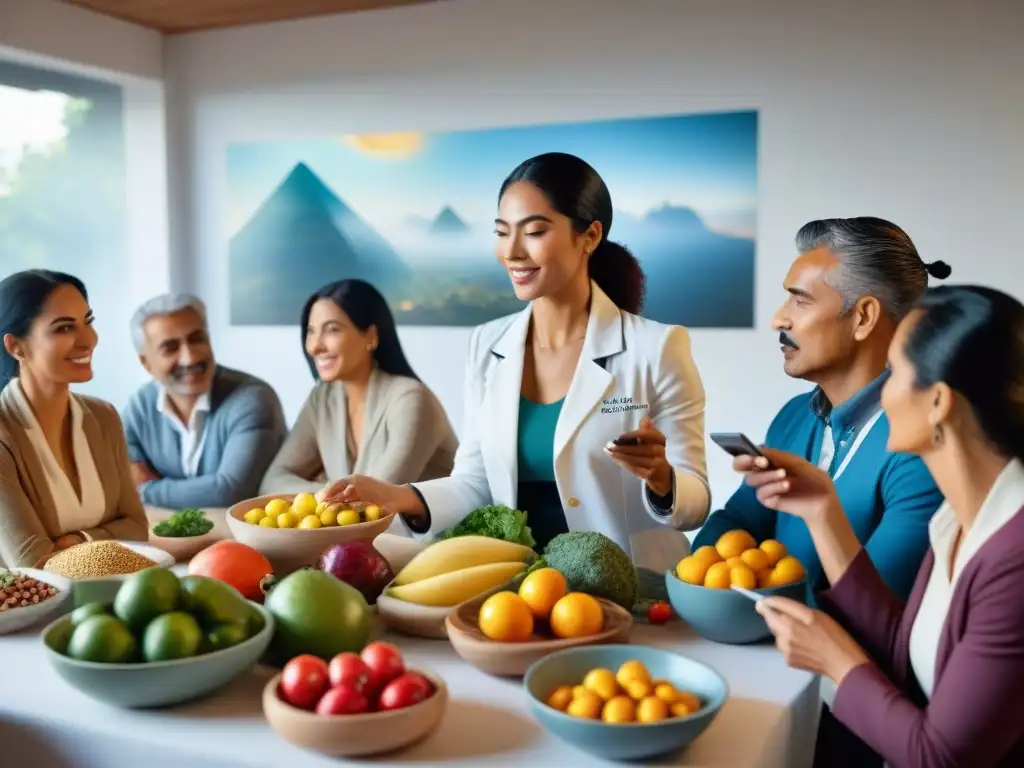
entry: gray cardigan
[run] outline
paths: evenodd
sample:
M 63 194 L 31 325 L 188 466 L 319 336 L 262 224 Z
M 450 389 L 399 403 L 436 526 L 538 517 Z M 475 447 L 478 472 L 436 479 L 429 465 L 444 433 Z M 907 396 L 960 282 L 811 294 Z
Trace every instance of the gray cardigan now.
M 162 478 L 142 485 L 141 494 L 144 504 L 177 509 L 188 507 L 226 507 L 258 495 L 260 480 L 285 439 L 287 427 L 279 397 L 267 383 L 251 375 L 218 365 L 210 395 L 210 412 L 204 425 L 205 435 L 198 475 L 192 479 L 183 476 L 179 433 L 158 408 L 159 384 L 149 382 L 134 394 L 123 415 L 130 460 L 147 462 Z
M 316 492 L 328 481 L 334 481 L 351 474 L 366 474 L 386 482 L 401 484 L 447 476 L 452 470 L 458 440 L 441 403 L 427 387 L 415 379 L 388 374 L 377 369 L 371 376 L 366 398 L 363 432 L 355 463 L 350 466 L 348 455 L 348 418 L 344 385 L 339 382 L 317 384 L 310 394 L 287 440 L 268 471 L 261 486 L 262 494 Z

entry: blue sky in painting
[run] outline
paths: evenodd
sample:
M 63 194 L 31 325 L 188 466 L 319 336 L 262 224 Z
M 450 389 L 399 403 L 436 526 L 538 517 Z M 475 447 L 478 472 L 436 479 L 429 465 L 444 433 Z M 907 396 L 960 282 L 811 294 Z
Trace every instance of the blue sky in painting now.
M 411 218 L 432 219 L 447 204 L 474 228 L 490 227 L 496 208 L 496 192 L 502 180 L 521 160 L 546 151 L 564 151 L 579 155 L 595 167 L 609 185 L 616 210 L 638 217 L 667 203 L 694 208 L 712 230 L 754 238 L 756 231 L 757 159 L 757 112 L 720 113 L 519 127 L 493 130 L 412 135 L 416 149 L 397 156 L 373 152 L 347 136 L 299 141 L 275 141 L 232 144 L 228 150 L 228 236 L 237 231 L 298 162 L 305 162 L 340 198 L 383 235 L 406 228 Z

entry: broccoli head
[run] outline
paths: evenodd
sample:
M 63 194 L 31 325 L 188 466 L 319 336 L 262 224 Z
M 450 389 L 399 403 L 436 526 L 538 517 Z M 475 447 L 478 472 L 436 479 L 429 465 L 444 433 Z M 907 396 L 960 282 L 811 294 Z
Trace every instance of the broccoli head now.
M 583 592 L 610 600 L 630 610 L 639 597 L 639 582 L 637 572 L 628 554 L 607 536 L 597 532 L 577 531 L 557 535 L 548 544 L 543 553 L 543 563 L 536 563 L 531 570 L 544 565 L 557 569 L 565 576 L 570 590 Z

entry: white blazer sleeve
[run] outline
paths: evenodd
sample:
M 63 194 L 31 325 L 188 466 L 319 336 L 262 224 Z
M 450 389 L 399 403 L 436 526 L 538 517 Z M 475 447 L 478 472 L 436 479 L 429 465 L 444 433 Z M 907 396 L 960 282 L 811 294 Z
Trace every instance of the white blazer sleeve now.
M 484 418 L 482 410 L 484 365 L 481 356 L 489 352 L 479 350 L 480 327 L 476 327 L 471 334 L 466 366 L 464 389 L 465 405 L 460 439 L 451 476 L 412 484 L 424 499 L 431 515 L 431 524 L 428 531 L 420 533 L 409 529 L 415 538 L 430 537 L 454 525 L 475 509 L 490 504 L 492 498 L 480 446 L 479 427 Z
M 652 407 L 651 418 L 655 426 L 666 436 L 666 457 L 674 472 L 672 512 L 668 515 L 660 512 L 651 505 L 645 485 L 640 485 L 644 508 L 657 520 L 679 530 L 693 530 L 703 525 L 710 511 L 710 493 L 708 485 L 704 436 L 705 394 L 700 376 L 692 356 L 688 330 L 679 326 L 672 326 L 664 336 L 655 381 L 656 394 Z

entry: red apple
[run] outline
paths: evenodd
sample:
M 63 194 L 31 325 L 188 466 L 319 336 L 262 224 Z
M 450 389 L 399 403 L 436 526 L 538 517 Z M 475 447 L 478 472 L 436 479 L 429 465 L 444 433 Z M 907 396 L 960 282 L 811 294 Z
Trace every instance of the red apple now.
M 366 691 L 372 672 L 357 654 L 350 652 L 345 652 L 337 655 L 330 661 L 328 668 L 331 686 L 351 685 L 360 691 Z
M 421 675 L 406 672 L 387 684 L 379 696 L 378 707 L 380 711 L 399 709 L 411 706 L 424 700 L 432 693 L 433 685 Z
M 330 686 L 330 682 L 327 663 L 315 656 L 306 654 L 292 658 L 283 668 L 280 686 L 280 694 L 287 703 L 299 708 L 312 710 L 319 700 Z
M 389 643 L 378 641 L 367 645 L 360 654 L 361 659 L 370 671 L 369 687 L 375 691 L 380 691 L 386 685 L 401 675 L 405 670 L 405 665 L 400 650 L 395 646 Z
M 363 692 L 359 689 L 352 685 L 343 684 L 329 689 L 322 697 L 316 705 L 316 714 L 321 715 L 339 715 L 360 714 L 368 711 L 369 703 Z

